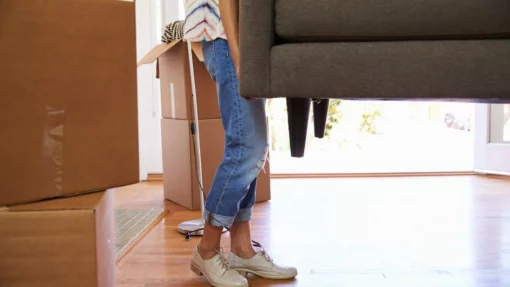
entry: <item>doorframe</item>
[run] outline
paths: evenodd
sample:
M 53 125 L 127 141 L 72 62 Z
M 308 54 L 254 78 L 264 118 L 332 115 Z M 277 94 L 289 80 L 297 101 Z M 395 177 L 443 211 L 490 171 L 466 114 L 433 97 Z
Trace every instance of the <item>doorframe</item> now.
M 150 180 L 152 175 L 159 175 L 163 174 L 162 157 L 161 132 L 161 112 L 160 89 L 160 81 L 156 77 L 156 63 L 149 65 L 144 65 L 138 68 L 138 113 L 139 125 L 139 161 L 140 181 Z M 161 43 L 161 35 L 164 31 L 166 24 L 179 19 L 184 19 L 184 5 L 183 1 L 168 0 L 157 0 L 155 1 L 135 1 L 136 6 L 137 58 L 140 59 L 155 46 Z
M 162 173 L 161 129 L 160 126 L 160 100 L 159 79 L 156 79 L 156 63 L 149 65 L 140 66 L 137 71 L 138 77 L 138 114 L 139 136 L 139 166 L 140 180 L 144 181 L 148 179 L 148 175 L 152 173 Z M 159 41 L 156 36 L 157 30 L 161 27 L 156 27 L 158 19 L 156 15 L 158 1 L 135 1 L 136 7 L 137 56 L 138 60 L 150 51 Z
M 509 149 L 509 144 L 499 143 L 491 143 L 491 104 L 475 104 L 474 129 L 474 135 L 475 137 L 474 142 L 475 146 L 474 165 L 474 172 L 480 174 L 489 174 L 510 176 L 510 172 L 503 171 L 489 167 L 491 166 L 502 167 L 503 170 L 504 162 L 509 160 L 502 156 L 498 158 L 498 154 L 505 154 L 504 149 Z M 488 160 L 493 161 L 489 166 Z

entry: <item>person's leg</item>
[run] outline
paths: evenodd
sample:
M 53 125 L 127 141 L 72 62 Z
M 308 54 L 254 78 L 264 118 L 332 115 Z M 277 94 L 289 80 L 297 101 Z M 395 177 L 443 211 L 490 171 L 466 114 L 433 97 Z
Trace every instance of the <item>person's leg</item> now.
M 199 245 L 199 251 L 202 258 L 207 260 L 211 259 L 217 255 L 219 250 L 221 250 L 221 236 L 223 231 L 223 227 L 217 227 L 210 224 L 206 223 L 204 227 L 203 236 L 201 241 Z
M 239 210 L 234 219 L 234 222 L 230 228 L 231 238 L 231 251 L 240 256 L 248 258 L 252 257 L 255 253 L 252 243 L 251 238 L 250 226 L 249 222 L 251 219 L 252 211 L 256 198 L 256 188 L 257 178 L 255 178 L 247 188 L 245 196 L 240 203 Z M 205 228 L 205 241 L 202 237 L 201 246 L 201 255 L 205 258 L 211 258 L 216 255 L 215 250 L 220 250 L 220 240 L 223 228 L 214 226 L 206 223 Z
M 259 173 L 264 167 L 269 146 L 267 138 L 267 132 L 265 108 L 265 100 L 248 101 L 240 97 L 238 87 L 237 77 L 227 41 L 223 40 L 218 40 L 213 42 L 212 48 L 216 57 L 213 74 L 218 86 L 219 101 L 222 120 L 225 131 L 225 148 L 223 161 L 218 169 L 206 202 L 204 217 L 208 225 L 216 227 L 231 227 L 232 244 L 234 249 L 229 254 L 229 265 L 242 274 L 249 272 L 270 279 L 290 279 L 297 275 L 296 268 L 276 265 L 260 245 L 260 251 L 255 252 L 251 241 L 250 222 L 255 201 L 256 179 Z M 207 242 L 211 242 L 210 246 L 214 246 L 217 234 L 206 232 L 203 237 L 201 247 Z
M 257 178 L 258 174 L 265 164 L 268 148 L 265 108 L 265 102 L 261 100 L 250 102 L 240 97 L 237 78 L 227 41 L 222 39 L 203 43 L 203 51 L 207 69 L 217 84 L 218 98 L 225 136 L 225 147 L 223 159 L 216 173 L 209 193 L 206 200 L 204 213 L 205 227 L 202 239 L 193 257 L 191 269 L 198 274 L 205 274 L 210 282 L 220 286 L 237 286 L 247 280 L 240 276 L 236 277 L 229 271 L 236 272 L 228 268 L 218 251 L 220 243 L 222 227 L 231 227 L 238 216 L 245 218 L 251 218 L 251 207 L 241 209 L 242 203 L 250 192 L 250 185 Z M 214 262 L 224 262 L 219 265 Z
M 264 166 L 269 146 L 267 136 L 265 101 L 261 100 L 250 102 L 240 97 L 238 87 L 237 77 L 227 41 L 219 39 L 204 47 L 204 56 L 209 55 L 206 64 L 217 84 L 219 103 L 222 121 L 225 133 L 225 146 L 223 159 L 217 170 L 205 204 L 204 218 L 207 224 L 217 228 L 226 227 L 231 227 L 236 219 L 242 217 L 246 219 L 251 218 L 252 204 L 247 204 L 245 209 L 242 203 L 246 199 L 248 203 L 252 201 L 253 192 L 250 192 L 250 186 Z M 209 241 L 208 235 L 204 235 L 202 241 Z
M 229 264 L 241 274 L 253 273 L 267 279 L 289 279 L 294 278 L 297 274 L 296 268 L 277 265 L 273 261 L 263 248 L 256 242 L 252 241 L 250 224 L 252 209 L 256 199 L 256 179 L 250 184 L 248 193 L 242 202 L 240 210 L 230 231 L 231 235 L 231 251 L 228 257 Z M 255 250 L 254 245 L 260 250 Z
M 246 195 L 240 204 L 239 211 L 234 219 L 234 222 L 230 228 L 231 240 L 231 251 L 237 255 L 244 258 L 251 258 L 256 254 L 252 244 L 250 225 L 252 211 L 256 198 L 256 189 L 257 179 L 255 178 L 247 189 Z M 206 240 L 201 240 L 201 255 L 205 258 L 212 258 L 217 254 L 215 250 L 220 250 L 220 241 L 223 228 L 214 226 L 206 223 L 204 233 L 207 234 Z
M 231 252 L 242 258 L 248 259 L 253 257 L 256 253 L 252 243 L 250 222 L 251 218 L 252 210 L 256 200 L 256 193 L 257 179 L 254 179 L 250 185 L 248 189 L 248 193 L 241 203 L 240 210 L 236 216 L 235 221 L 230 230 L 231 238 Z

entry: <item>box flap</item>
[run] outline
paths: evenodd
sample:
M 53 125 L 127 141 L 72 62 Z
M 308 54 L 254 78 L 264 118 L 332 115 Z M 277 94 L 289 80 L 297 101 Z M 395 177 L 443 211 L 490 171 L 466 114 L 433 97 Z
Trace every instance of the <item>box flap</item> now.
M 191 47 L 193 51 L 193 52 L 196 56 L 200 62 L 204 62 L 204 58 L 202 50 L 202 43 L 200 42 L 193 42 L 191 43 Z
M 142 65 L 153 63 L 156 60 L 163 54 L 181 41 L 182 40 L 175 40 L 177 41 L 172 41 L 174 42 L 160 44 L 156 46 L 138 62 L 138 67 Z
M 88 194 L 56 199 L 50 200 L 46 200 L 38 202 L 27 204 L 19 205 L 3 208 L 0 212 L 4 211 L 13 212 L 38 211 L 63 210 L 95 210 L 97 207 L 105 197 L 111 196 L 109 191 L 104 191 L 100 192 L 96 192 Z
M 183 40 L 177 40 L 172 42 L 160 44 L 156 46 L 139 61 L 137 65 L 139 67 L 143 65 L 152 63 L 158 59 L 162 55 L 167 51 Z M 191 47 L 193 52 L 199 60 L 199 61 L 204 62 L 204 58 L 202 50 L 202 42 L 192 42 Z

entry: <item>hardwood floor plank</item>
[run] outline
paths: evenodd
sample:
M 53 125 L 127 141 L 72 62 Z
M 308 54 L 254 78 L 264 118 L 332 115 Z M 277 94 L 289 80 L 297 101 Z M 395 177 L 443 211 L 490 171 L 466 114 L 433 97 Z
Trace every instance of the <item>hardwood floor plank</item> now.
M 276 261 L 297 266 L 300 273 L 296 280 L 282 282 L 270 281 L 250 276 L 250 286 L 360 286 L 495 287 L 510 286 L 510 179 L 498 177 L 459 176 L 449 177 L 303 179 L 280 179 L 272 181 L 272 201 L 256 205 L 252 226 L 254 239 L 260 242 Z M 200 213 L 187 211 L 171 203 L 162 203 L 170 211 L 166 218 L 132 249 L 118 265 L 117 281 L 120 287 L 208 286 L 207 282 L 189 270 L 190 255 L 200 238 L 186 241 L 176 230 L 176 225 L 185 220 L 198 218 Z M 161 185 L 152 183 L 140 187 L 144 195 L 136 194 L 137 186 L 132 186 L 127 193 L 135 201 L 125 200 L 121 204 L 160 204 Z M 221 243 L 226 253 L 229 249 L 228 232 Z M 123 190 L 118 189 L 120 199 Z

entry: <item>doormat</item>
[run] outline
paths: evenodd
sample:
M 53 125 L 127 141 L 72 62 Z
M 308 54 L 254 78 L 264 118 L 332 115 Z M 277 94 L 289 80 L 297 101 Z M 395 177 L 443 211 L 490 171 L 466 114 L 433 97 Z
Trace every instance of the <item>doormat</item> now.
M 151 209 L 114 209 L 115 235 L 115 254 L 117 261 L 119 260 L 155 226 L 163 219 L 167 212 L 167 210 L 163 208 L 155 208 Z

